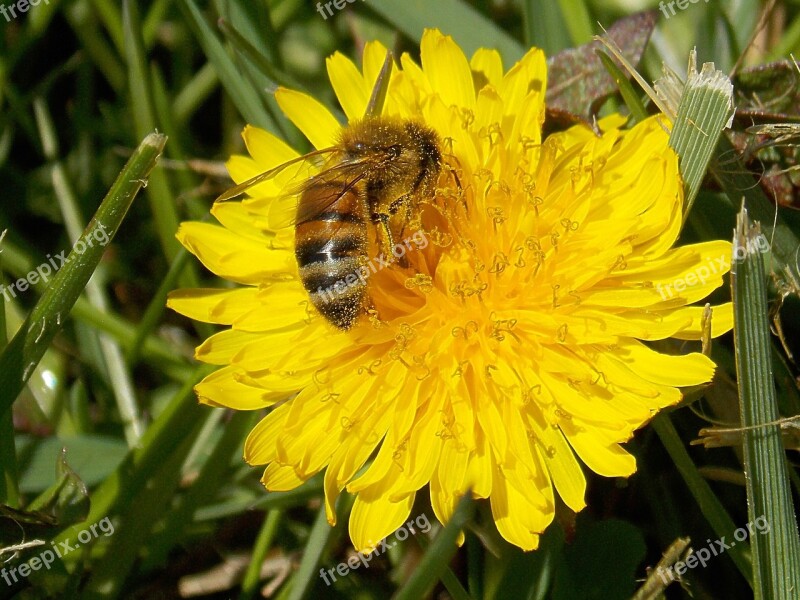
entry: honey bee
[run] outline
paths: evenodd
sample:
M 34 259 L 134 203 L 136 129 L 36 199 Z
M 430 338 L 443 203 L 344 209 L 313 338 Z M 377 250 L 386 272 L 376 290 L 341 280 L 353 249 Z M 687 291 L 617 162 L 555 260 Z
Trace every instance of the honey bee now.
M 386 257 L 393 257 L 394 238 L 389 220 L 402 210 L 405 224 L 418 209 L 419 201 L 432 198 L 442 166 L 441 144 L 438 135 L 431 128 L 411 119 L 370 114 L 344 128 L 334 146 L 313 152 L 258 175 L 232 188 L 220 196 L 216 201 L 225 201 L 237 197 L 249 188 L 270 179 L 292 165 L 325 157 L 322 169 L 286 194 L 300 197 L 293 222 L 295 233 L 295 253 L 302 283 L 316 309 L 333 325 L 343 331 L 349 330 L 371 305 L 370 296 L 363 270 L 370 259 L 371 248 L 378 247 Z M 376 245 L 370 245 L 370 231 L 377 233 Z

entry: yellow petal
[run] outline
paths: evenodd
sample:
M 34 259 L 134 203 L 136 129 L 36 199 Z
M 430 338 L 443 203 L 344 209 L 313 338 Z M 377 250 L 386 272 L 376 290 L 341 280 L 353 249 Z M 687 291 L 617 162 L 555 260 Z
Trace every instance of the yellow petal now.
M 711 337 L 715 338 L 733 329 L 734 322 L 732 302 L 712 307 L 711 330 Z M 691 318 L 691 322 L 683 329 L 675 333 L 673 337 L 685 340 L 699 340 L 702 336 L 702 316 L 704 311 L 704 307 L 688 307 L 676 311 Z
M 484 48 L 479 48 L 473 55 L 470 61 L 471 70 L 484 78 L 486 82 L 495 87 L 499 85 L 503 76 L 503 68 L 501 55 L 497 50 Z
M 196 359 L 209 364 L 223 365 L 231 363 L 234 357 L 240 350 L 243 345 L 256 341 L 264 342 L 263 335 L 244 332 L 229 329 L 216 333 L 208 338 L 196 349 L 195 354 Z
M 279 88 L 275 93 L 275 99 L 284 113 L 303 133 L 316 149 L 328 148 L 336 144 L 341 127 L 332 114 L 319 102 L 307 94 L 283 88 Z
M 258 306 L 257 301 L 257 289 L 253 287 L 246 287 L 237 289 L 189 289 L 177 290 L 170 292 L 167 303 L 168 307 L 177 312 L 192 319 L 205 322 L 229 325 L 237 317 Z
M 370 91 L 364 77 L 351 60 L 339 52 L 336 52 L 326 60 L 327 71 L 332 86 L 342 108 L 349 121 L 363 118 L 370 95 Z
M 211 212 L 220 223 L 228 229 L 262 244 L 268 244 L 274 248 L 277 238 L 274 232 L 270 231 L 265 219 L 259 215 L 251 211 L 241 202 L 223 202 L 212 205 Z M 286 251 L 290 248 L 281 248 Z
M 223 278 L 246 284 L 256 284 L 280 275 L 288 275 L 288 253 L 275 252 L 251 240 L 241 237 L 222 227 L 200 222 L 183 222 L 176 235 L 182 245 L 195 255 L 210 271 Z
M 542 440 L 543 448 L 537 448 L 541 458 L 545 462 L 556 489 L 560 497 L 569 508 L 576 512 L 580 511 L 585 506 L 586 478 L 572 450 L 561 431 L 548 427 L 542 427 L 538 432 Z
M 544 54 L 540 49 L 532 48 L 505 74 L 502 81 L 496 89 L 504 100 L 505 104 L 505 115 L 516 115 L 522 108 L 523 101 L 530 91 L 534 90 L 540 93 L 543 97 L 546 89 L 547 79 L 546 63 Z
M 675 356 L 662 354 L 652 350 L 643 344 L 632 341 L 622 344 L 616 356 L 633 371 L 645 379 L 658 384 L 677 387 L 698 385 L 709 382 L 713 376 L 715 365 L 711 359 L 701 353 L 690 353 L 685 355 Z
M 414 494 L 410 494 L 405 498 L 396 502 L 391 502 L 384 496 L 377 494 L 372 496 L 362 493 L 357 496 L 350 515 L 349 526 L 350 535 L 355 549 L 360 552 L 369 552 L 377 547 L 379 542 L 400 527 L 409 516 L 414 500 Z
M 289 466 L 282 466 L 272 462 L 265 470 L 263 475 L 261 481 L 267 490 L 276 492 L 285 491 L 289 491 L 303 484 L 308 479 L 299 477 L 293 468 Z
M 290 408 L 288 404 L 284 404 L 276 408 L 260 421 L 247 437 L 244 447 L 244 460 L 251 465 L 260 465 L 269 463 L 277 458 L 277 452 L 274 441 L 284 425 Z
M 582 427 L 573 423 L 564 421 L 560 426 L 572 447 L 584 463 L 594 472 L 607 477 L 627 477 L 636 471 L 636 463 L 635 458 L 626 452 L 617 443 L 609 443 L 602 438 L 598 429 L 590 427 Z
M 247 385 L 235 376 L 240 371 L 235 367 L 224 367 L 209 375 L 196 385 L 194 389 L 200 402 L 211 406 L 231 408 L 237 410 L 256 410 L 269 406 L 285 397 L 283 393 L 271 393 L 261 388 Z
M 553 519 L 555 508 L 551 505 L 545 509 L 530 502 L 528 498 L 509 483 L 503 471 L 496 467 L 494 474 L 494 483 L 491 504 L 492 513 L 499 532 L 508 541 L 527 551 L 537 549 L 539 542 L 539 535 Z
M 260 305 L 237 317 L 232 323 L 235 328 L 245 331 L 266 331 L 275 330 L 287 327 L 293 328 L 310 319 L 313 315 L 307 294 L 296 281 L 283 284 L 273 284 L 258 291 L 258 300 Z
M 424 31 L 420 46 L 420 51 L 422 67 L 433 88 L 438 91 L 446 106 L 453 105 L 470 109 L 474 107 L 475 101 L 475 93 L 469 64 L 461 49 L 451 38 L 434 29 L 428 29 Z
M 265 171 L 289 161 L 298 156 L 298 153 L 281 139 L 274 135 L 260 128 L 250 125 L 246 125 L 242 132 L 242 136 L 250 155 L 258 164 L 261 169 Z

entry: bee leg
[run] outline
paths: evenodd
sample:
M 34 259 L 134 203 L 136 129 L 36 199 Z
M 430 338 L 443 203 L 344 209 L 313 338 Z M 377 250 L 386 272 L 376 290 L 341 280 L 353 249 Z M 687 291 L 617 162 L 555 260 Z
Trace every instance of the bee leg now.
M 409 221 L 412 215 L 412 204 L 410 201 L 413 195 L 407 194 L 400 197 L 390 204 L 389 209 L 389 214 L 392 215 L 396 214 L 401 208 L 405 207 L 405 217 L 400 230 L 400 237 L 402 238 L 405 228 Z M 404 253 L 398 259 L 399 264 L 405 269 L 409 266 Z
M 469 216 L 469 207 L 464 199 L 464 195 L 463 193 L 464 189 L 458 176 L 458 169 L 461 165 L 455 156 L 451 156 L 451 159 L 455 161 L 458 165 L 458 168 L 452 166 L 448 162 L 444 162 L 444 168 L 452 177 L 456 185 L 458 192 L 458 198 L 461 202 L 466 215 Z
M 405 195 L 401 196 L 391 203 L 388 210 L 389 215 L 393 215 L 397 213 L 400 208 L 407 204 L 410 199 L 410 193 Z
M 379 227 L 381 231 L 380 240 L 380 244 L 384 255 L 390 262 L 396 259 L 398 263 L 402 268 L 406 268 L 408 264 L 404 254 L 401 254 L 399 257 L 393 252 L 395 248 L 394 238 L 389 224 L 390 214 L 378 213 L 373 215 L 373 219 Z
M 394 244 L 393 237 L 389 223 L 390 215 L 383 213 L 377 213 L 373 215 L 373 221 L 379 226 L 379 240 L 381 249 L 385 257 L 391 260 L 393 256 L 392 251 Z

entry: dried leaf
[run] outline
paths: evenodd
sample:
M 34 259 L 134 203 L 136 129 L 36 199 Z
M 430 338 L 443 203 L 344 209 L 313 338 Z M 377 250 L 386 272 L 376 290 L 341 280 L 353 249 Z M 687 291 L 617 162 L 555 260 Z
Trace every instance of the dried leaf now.
M 598 42 L 593 41 L 577 48 L 564 50 L 548 59 L 548 87 L 546 100 L 548 108 L 570 113 L 577 119 L 582 119 L 590 122 L 597 109 L 608 97 L 617 91 L 617 85 L 607 71 L 595 52 L 603 46 Z M 657 11 L 648 11 L 635 14 L 617 21 L 608 31 L 608 35 L 621 49 L 625 57 L 634 65 L 639 62 L 656 22 Z

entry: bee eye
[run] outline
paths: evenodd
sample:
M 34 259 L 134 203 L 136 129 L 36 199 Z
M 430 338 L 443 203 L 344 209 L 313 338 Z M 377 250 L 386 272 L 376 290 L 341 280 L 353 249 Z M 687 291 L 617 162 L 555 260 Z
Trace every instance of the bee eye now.
M 390 146 L 386 149 L 391 158 L 396 158 L 400 156 L 402 149 L 400 145 L 397 144 Z

